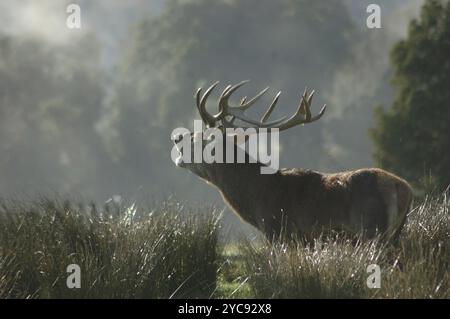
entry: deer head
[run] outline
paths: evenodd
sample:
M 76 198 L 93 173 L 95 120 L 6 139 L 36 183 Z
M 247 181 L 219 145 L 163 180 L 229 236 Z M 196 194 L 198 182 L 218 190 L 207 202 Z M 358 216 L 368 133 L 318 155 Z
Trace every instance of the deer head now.
M 326 109 L 326 104 L 316 116 L 311 115 L 311 104 L 314 93 L 305 89 L 296 112 L 288 117 L 283 117 L 277 120 L 269 121 L 271 115 L 278 102 L 281 92 L 276 95 L 260 120 L 251 119 L 244 113 L 260 98 L 268 91 L 268 87 L 249 100 L 244 96 L 238 106 L 231 106 L 229 102 L 231 95 L 249 81 L 243 81 L 235 85 L 228 85 L 223 91 L 218 101 L 218 114 L 210 114 L 206 109 L 206 101 L 219 82 L 212 84 L 202 96 L 202 88 L 198 89 L 195 95 L 197 108 L 205 128 L 202 132 L 197 130 L 193 133 L 188 132 L 173 138 L 176 145 L 182 141 L 189 140 L 191 158 L 187 161 L 183 161 L 182 150 L 178 149 L 180 155 L 176 161 L 177 166 L 186 168 L 203 179 L 208 179 L 208 171 L 215 170 L 218 164 L 238 164 L 243 163 L 236 158 L 243 151 L 244 163 L 257 164 L 253 167 L 263 166 L 267 163 L 259 163 L 241 148 L 252 134 L 258 133 L 262 130 L 266 130 L 279 132 L 300 125 L 313 122 L 321 118 Z M 212 163 L 208 161 L 200 163 L 193 158 L 196 151 L 202 150 L 206 147 L 221 151 L 224 160 L 218 163 Z M 231 160 L 224 161 L 232 150 Z M 240 124 L 235 124 L 236 120 L 240 120 Z

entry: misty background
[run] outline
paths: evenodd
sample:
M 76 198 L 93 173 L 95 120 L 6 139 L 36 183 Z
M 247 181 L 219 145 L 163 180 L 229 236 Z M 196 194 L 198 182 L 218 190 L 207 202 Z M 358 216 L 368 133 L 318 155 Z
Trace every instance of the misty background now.
M 373 122 L 373 110 L 378 105 L 390 106 L 393 96 L 390 84 L 389 52 L 394 43 L 406 35 L 408 22 L 419 13 L 423 0 L 375 1 L 382 7 L 382 29 L 368 29 L 366 7 L 374 1 L 348 0 L 315 1 L 311 0 L 249 0 L 245 1 L 171 0 L 111 0 L 81 1 L 33 0 L 11 1 L 0 0 L 0 197 L 53 193 L 70 194 L 103 203 L 116 194 L 129 199 L 164 199 L 169 197 L 200 204 L 209 203 L 224 206 L 216 191 L 185 170 L 176 168 L 170 158 L 171 147 L 170 133 L 177 126 L 192 128 L 194 119 L 198 118 L 193 97 L 196 88 L 220 80 L 222 87 L 248 78 L 252 81 L 236 95 L 251 96 L 268 85 L 272 88 L 252 111 L 255 116 L 262 113 L 275 93 L 281 89 L 282 95 L 273 118 L 293 113 L 305 85 L 317 91 L 313 107 L 316 113 L 325 102 L 328 106 L 327 114 L 318 122 L 281 133 L 281 167 L 300 167 L 328 172 L 372 166 L 372 144 L 367 133 Z M 81 29 L 68 29 L 66 8 L 71 2 L 81 6 Z M 225 219 L 236 225 L 236 219 L 228 211 Z

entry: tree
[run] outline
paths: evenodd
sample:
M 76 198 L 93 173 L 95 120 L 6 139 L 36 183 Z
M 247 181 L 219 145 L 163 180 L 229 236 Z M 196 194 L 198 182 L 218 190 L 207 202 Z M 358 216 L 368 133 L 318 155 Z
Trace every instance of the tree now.
M 408 38 L 396 44 L 392 51 L 391 58 L 394 70 L 393 83 L 396 93 L 392 107 L 386 111 L 380 107 L 375 111 L 375 125 L 371 132 L 375 148 L 375 159 L 382 167 L 397 173 L 407 179 L 422 191 L 429 190 L 431 185 L 434 189 L 443 190 L 450 182 L 450 35 L 450 1 L 428 0 L 423 6 L 419 20 L 414 20 L 410 23 Z

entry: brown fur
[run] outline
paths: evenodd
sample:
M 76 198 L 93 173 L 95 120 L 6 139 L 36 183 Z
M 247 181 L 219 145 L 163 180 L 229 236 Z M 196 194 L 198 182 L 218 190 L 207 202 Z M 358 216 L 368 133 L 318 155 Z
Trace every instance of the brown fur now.
M 299 235 L 304 238 L 310 240 L 329 230 L 372 237 L 381 232 L 390 238 L 398 235 L 405 221 L 412 200 L 412 192 L 408 183 L 400 178 L 383 170 L 374 168 L 329 174 L 299 169 L 282 169 L 271 175 L 264 175 L 260 173 L 261 163 L 250 164 L 248 160 L 244 164 L 232 163 L 185 163 L 177 160 L 177 165 L 188 168 L 195 174 L 218 188 L 225 202 L 245 221 L 258 228 L 270 239 L 279 236 L 282 230 Z M 209 87 L 202 97 L 200 88 L 196 94 L 197 107 L 204 123 L 209 127 L 220 127 L 226 142 L 223 151 L 224 155 L 230 142 L 235 147 L 233 135 L 228 136 L 224 129 L 230 126 L 231 121 L 224 121 L 228 117 L 252 124 L 247 120 L 242 118 L 242 113 L 267 90 L 264 90 L 251 100 L 242 99 L 239 113 L 228 104 L 228 99 L 233 92 L 247 82 L 244 81 L 236 85 L 227 87 L 219 99 L 219 113 L 213 116 L 206 111 L 205 102 L 212 90 L 217 86 L 218 82 Z M 311 102 L 314 93 L 305 89 L 300 106 L 295 114 L 282 122 L 269 125 L 266 121 L 278 99 L 278 94 L 268 109 L 261 123 L 253 124 L 247 127 L 257 127 L 269 126 L 285 130 L 297 125 L 311 123 L 321 118 L 325 111 L 325 105 L 316 116 L 311 116 Z M 188 134 L 183 138 L 190 138 L 193 146 L 197 140 L 201 139 L 201 134 Z
M 330 174 L 324 174 L 314 171 L 298 169 L 282 169 L 272 175 L 261 175 L 259 170 L 260 164 L 211 164 L 204 178 L 218 188 L 226 203 L 245 221 L 259 229 L 270 238 L 278 236 L 283 226 L 290 232 L 296 233 L 305 238 L 311 239 L 328 230 L 344 231 L 351 234 L 363 234 L 368 237 L 372 237 L 378 232 L 396 236 L 403 225 L 412 199 L 412 192 L 408 183 L 395 175 L 379 169 L 373 168 Z

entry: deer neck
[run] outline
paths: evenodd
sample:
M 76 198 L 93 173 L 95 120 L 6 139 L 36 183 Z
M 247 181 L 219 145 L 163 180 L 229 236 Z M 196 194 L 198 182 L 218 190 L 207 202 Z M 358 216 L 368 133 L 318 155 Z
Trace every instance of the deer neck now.
M 212 170 L 209 175 L 209 181 L 221 189 L 234 189 L 241 188 L 245 187 L 250 190 L 251 188 L 256 186 L 255 182 L 259 180 L 262 176 L 260 168 L 265 165 L 258 163 L 224 163 L 220 164 L 216 164 Z
M 258 205 L 261 203 L 254 198 L 271 188 L 270 186 L 271 175 L 267 175 L 261 174 L 261 168 L 265 164 L 257 163 L 235 164 L 216 164 L 209 174 L 209 182 L 216 186 L 227 203 L 240 217 L 249 223 L 257 227 L 259 220 L 265 218 L 257 214 L 262 211 Z

